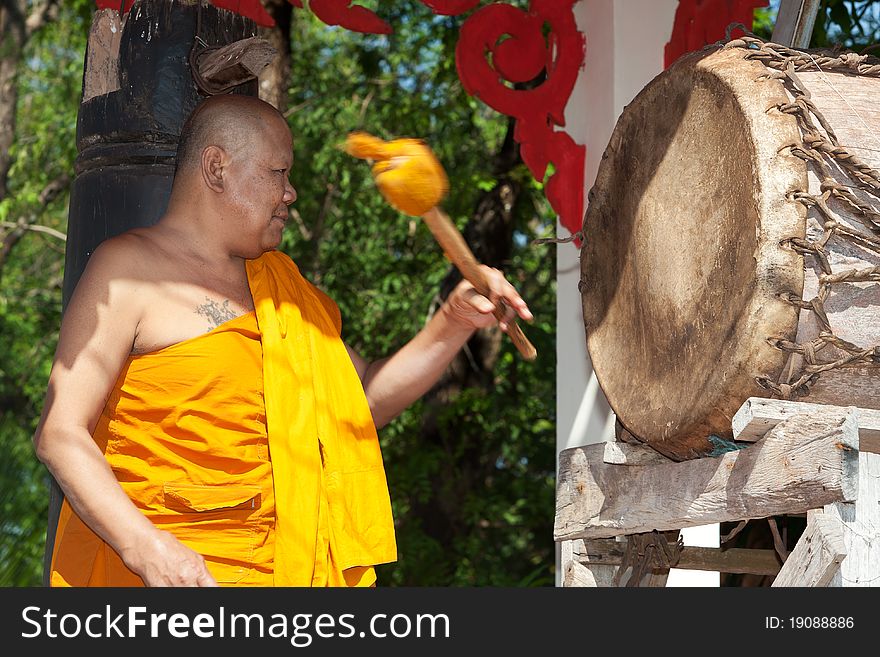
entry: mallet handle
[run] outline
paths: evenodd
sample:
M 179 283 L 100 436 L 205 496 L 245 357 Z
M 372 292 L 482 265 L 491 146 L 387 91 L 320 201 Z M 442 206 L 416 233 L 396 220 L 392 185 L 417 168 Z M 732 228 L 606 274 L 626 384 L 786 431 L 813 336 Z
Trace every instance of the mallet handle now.
M 480 294 L 489 297 L 489 287 L 484 275 L 475 257 L 460 232 L 446 214 L 435 206 L 423 215 L 424 220 L 449 259 Z M 524 334 L 514 318 L 508 321 L 508 334 L 520 353 L 525 359 L 530 361 L 536 358 L 537 353 L 535 348 Z M 500 321 L 505 317 L 506 306 L 501 302 L 494 310 L 495 317 Z

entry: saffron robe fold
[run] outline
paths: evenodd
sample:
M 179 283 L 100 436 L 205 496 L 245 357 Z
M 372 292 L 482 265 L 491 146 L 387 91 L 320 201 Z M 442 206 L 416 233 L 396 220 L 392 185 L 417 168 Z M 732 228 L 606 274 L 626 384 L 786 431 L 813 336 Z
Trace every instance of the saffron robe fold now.
M 270 252 L 246 265 L 256 310 L 226 322 L 208 333 L 150 353 L 130 356 L 119 376 L 93 434 L 124 490 L 143 514 L 205 557 L 209 569 L 221 585 L 371 585 L 376 579 L 371 565 L 395 560 L 396 550 L 387 486 L 375 431 L 361 384 L 339 336 L 341 324 L 337 305 L 303 278 L 291 260 L 279 252 Z M 52 586 L 138 586 L 144 583 L 123 565 L 121 558 L 82 522 L 65 500 L 59 520 L 50 579 Z
M 264 358 L 265 407 L 278 506 L 276 522 L 275 585 L 302 586 L 311 583 L 312 564 L 303 563 L 298 555 L 315 553 L 318 531 L 302 531 L 302 527 L 316 527 L 323 486 L 326 499 L 334 559 L 341 569 L 391 562 L 397 558 L 389 494 L 375 425 L 357 372 L 340 337 L 341 321 L 337 305 L 303 278 L 295 264 L 285 255 L 275 250 L 247 263 L 248 277 L 261 332 Z

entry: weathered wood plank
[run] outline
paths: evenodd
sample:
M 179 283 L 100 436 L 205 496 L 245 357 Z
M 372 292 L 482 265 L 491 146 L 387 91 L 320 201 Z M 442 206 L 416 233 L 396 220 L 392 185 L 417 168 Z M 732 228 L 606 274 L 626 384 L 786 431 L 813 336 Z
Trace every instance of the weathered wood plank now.
M 682 569 L 744 574 L 775 575 L 780 571 L 781 563 L 775 551 L 771 549 L 719 548 L 684 546 L 675 568 Z M 620 565 L 626 546 L 625 542 L 612 539 L 594 539 L 585 541 L 570 541 L 575 547 L 571 560 L 582 562 L 587 559 L 591 565 Z
M 771 38 L 771 42 L 791 47 L 804 49 L 808 47 L 821 0 L 781 0 Z
M 667 457 L 661 454 L 651 447 L 644 444 L 636 444 L 617 442 L 604 442 L 603 458 L 603 462 L 610 464 L 629 465 L 646 465 L 654 463 L 672 463 L 673 461 Z
M 616 570 L 613 566 L 602 564 L 593 564 L 589 562 L 589 558 L 583 558 L 575 559 L 573 555 L 584 551 L 583 540 L 577 539 L 570 541 L 562 541 L 561 546 L 561 567 L 563 575 L 561 583 L 563 587 L 611 587 Z
M 746 400 L 734 416 L 731 423 L 734 437 L 737 441 L 752 442 L 758 440 L 779 422 L 798 413 L 809 413 L 823 411 L 840 413 L 852 407 L 847 407 L 752 397 Z M 856 408 L 859 431 L 859 451 L 880 453 L 880 410 Z
M 846 547 L 844 543 L 842 522 L 832 514 L 810 512 L 806 529 L 773 582 L 772 587 L 823 587 L 828 585 L 839 570 L 840 564 L 846 556 Z
M 585 587 L 592 588 L 599 587 L 600 584 L 592 570 L 588 567 L 576 561 L 571 561 L 568 565 L 564 572 L 563 587 Z
M 602 538 L 659 530 L 663 531 L 706 524 L 802 512 L 834 502 L 855 500 L 858 473 L 857 429 L 855 411 L 831 412 L 824 411 L 813 415 L 795 415 L 780 423 L 761 440 L 745 449 L 726 453 L 720 457 L 640 466 L 619 466 L 588 458 L 583 448 L 562 450 L 560 458 L 554 537 L 557 541 L 578 538 Z
M 858 463 L 859 473 L 857 498 L 853 503 L 840 502 L 826 506 L 824 510 L 826 515 L 832 515 L 840 519 L 843 524 L 843 538 L 847 555 L 829 585 L 833 587 L 880 587 L 880 455 L 860 451 Z

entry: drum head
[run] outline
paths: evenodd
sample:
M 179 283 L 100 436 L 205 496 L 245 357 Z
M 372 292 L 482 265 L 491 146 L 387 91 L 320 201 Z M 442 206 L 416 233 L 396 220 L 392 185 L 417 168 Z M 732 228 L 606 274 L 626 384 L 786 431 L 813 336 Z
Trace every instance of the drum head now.
M 584 244 L 581 254 L 581 290 L 588 349 L 599 383 L 623 427 L 662 453 L 679 460 L 707 455 L 718 445 L 710 436 L 731 439 L 731 417 L 748 396 L 767 396 L 754 380 L 759 374 L 778 375 L 787 356 L 767 343 L 769 337 L 795 339 L 799 311 L 779 297 L 790 293 L 800 298 L 803 288 L 803 258 L 779 241 L 804 234 L 805 211 L 801 204 L 785 199 L 787 191 L 807 188 L 807 166 L 785 148 L 801 141 L 795 119 L 772 108 L 789 100 L 779 80 L 767 79 L 763 64 L 745 59 L 743 49 L 721 50 L 687 56 L 649 83 L 621 115 L 602 159 L 583 224 Z

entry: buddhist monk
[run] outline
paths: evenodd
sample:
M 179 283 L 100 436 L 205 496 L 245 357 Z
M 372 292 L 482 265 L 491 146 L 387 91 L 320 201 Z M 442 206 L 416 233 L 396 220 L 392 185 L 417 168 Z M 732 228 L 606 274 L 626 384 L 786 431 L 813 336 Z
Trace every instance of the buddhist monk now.
M 376 431 L 429 389 L 475 329 L 494 324 L 493 308 L 503 302 L 510 310 L 500 328 L 515 318 L 532 319 L 527 305 L 499 271 L 486 267 L 491 292 L 487 298 L 462 281 L 421 331 L 392 356 L 369 363 L 342 341 L 338 305 L 302 276 L 293 262 L 277 249 L 296 193 L 289 180 L 293 165 L 292 140 L 286 121 L 273 107 L 253 97 L 230 95 L 211 97 L 199 105 L 182 129 L 168 210 L 156 224 L 108 239 L 94 251 L 65 312 L 40 422 L 34 437 L 37 456 L 55 477 L 65 495 L 53 551 L 50 582 L 56 586 L 374 586 L 376 565 L 397 560 L 388 489 Z

